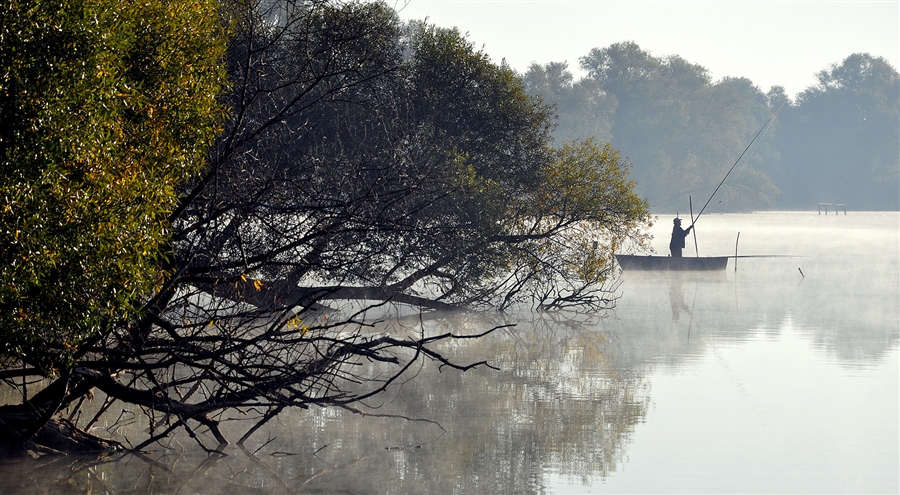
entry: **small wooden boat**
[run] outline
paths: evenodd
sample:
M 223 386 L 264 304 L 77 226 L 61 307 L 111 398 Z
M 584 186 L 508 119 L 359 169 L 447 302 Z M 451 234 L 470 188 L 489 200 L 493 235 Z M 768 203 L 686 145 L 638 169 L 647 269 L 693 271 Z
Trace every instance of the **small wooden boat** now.
M 616 254 L 617 263 L 625 270 L 648 270 L 663 271 L 667 270 L 688 271 L 708 271 L 725 270 L 729 256 L 711 257 L 686 257 L 676 258 L 665 256 L 649 256 Z

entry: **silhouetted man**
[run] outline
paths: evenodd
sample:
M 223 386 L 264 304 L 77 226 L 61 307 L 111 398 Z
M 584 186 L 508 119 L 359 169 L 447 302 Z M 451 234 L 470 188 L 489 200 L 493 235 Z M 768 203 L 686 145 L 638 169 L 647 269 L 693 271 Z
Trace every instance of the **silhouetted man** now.
M 685 246 L 685 238 L 689 233 L 693 226 L 693 224 L 686 229 L 681 228 L 681 218 L 674 218 L 674 225 L 669 247 L 671 252 L 671 256 L 678 258 L 682 257 L 682 250 Z

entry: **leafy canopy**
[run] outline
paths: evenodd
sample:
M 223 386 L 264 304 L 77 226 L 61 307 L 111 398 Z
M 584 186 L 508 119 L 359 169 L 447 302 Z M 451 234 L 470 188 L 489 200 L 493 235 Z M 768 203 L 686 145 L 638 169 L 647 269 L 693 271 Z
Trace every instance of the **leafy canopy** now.
M 31 354 L 30 347 L 40 340 L 48 345 L 51 352 L 32 357 L 47 371 L 64 366 L 68 355 L 80 342 L 130 315 L 158 277 L 156 260 L 170 230 L 165 218 L 177 200 L 176 188 L 203 167 L 205 154 L 219 126 L 222 114 L 218 102 L 225 74 L 220 64 L 225 45 L 216 2 L 208 0 L 120 2 L 113 0 L 9 0 L 0 9 L 0 151 L 0 359 Z

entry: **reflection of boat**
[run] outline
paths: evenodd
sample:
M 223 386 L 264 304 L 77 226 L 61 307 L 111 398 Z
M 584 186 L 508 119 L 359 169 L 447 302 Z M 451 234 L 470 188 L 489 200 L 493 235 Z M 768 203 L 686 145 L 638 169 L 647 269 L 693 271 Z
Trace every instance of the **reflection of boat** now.
M 686 257 L 676 258 L 664 256 L 652 256 L 628 255 L 616 254 L 616 259 L 621 267 L 626 270 L 649 270 L 708 271 L 725 270 L 729 256 L 699 258 L 701 257 Z

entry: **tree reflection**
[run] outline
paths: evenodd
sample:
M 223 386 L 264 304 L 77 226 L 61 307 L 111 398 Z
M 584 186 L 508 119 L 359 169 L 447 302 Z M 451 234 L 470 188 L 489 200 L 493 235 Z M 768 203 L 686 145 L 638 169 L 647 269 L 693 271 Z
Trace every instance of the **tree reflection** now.
M 604 478 L 620 466 L 635 426 L 644 420 L 648 406 L 648 388 L 639 374 L 618 372 L 612 365 L 610 339 L 597 331 L 596 321 L 554 320 L 544 316 L 516 321 L 517 327 L 475 343 L 447 345 L 446 355 L 465 360 L 487 360 L 501 370 L 459 372 L 423 362 L 417 378 L 395 386 L 381 403 L 372 403 L 359 414 L 318 408 L 281 414 L 278 424 L 246 441 L 245 449 L 229 448 L 229 456 L 205 457 L 176 437 L 168 448 L 75 469 L 59 464 L 48 464 L 30 472 L 43 471 L 40 478 L 50 477 L 79 492 L 303 493 L 313 491 L 367 493 L 539 493 L 548 491 L 547 475 L 562 477 L 576 484 Z M 429 332 L 460 331 L 471 325 L 483 326 L 483 319 L 462 315 L 435 319 L 424 323 Z M 3 478 L 22 476 L 2 465 Z M 391 415 L 430 420 L 409 422 Z

